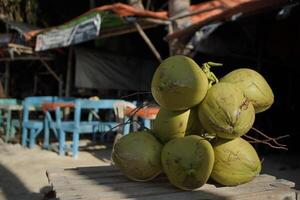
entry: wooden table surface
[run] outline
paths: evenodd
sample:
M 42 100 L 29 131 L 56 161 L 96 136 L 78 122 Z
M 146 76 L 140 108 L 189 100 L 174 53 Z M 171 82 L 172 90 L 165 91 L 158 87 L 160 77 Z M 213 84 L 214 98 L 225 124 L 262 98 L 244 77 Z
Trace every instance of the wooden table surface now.
M 53 169 L 47 170 L 47 176 L 52 189 L 53 199 L 68 200 L 109 200 L 122 199 L 131 200 L 135 199 L 140 200 L 190 200 L 227 199 L 248 200 L 252 199 L 259 200 L 271 199 L 290 200 L 300 200 L 300 192 L 292 189 L 295 185 L 294 183 L 283 179 L 277 179 L 273 176 L 265 174 L 258 176 L 252 181 L 248 183 L 233 187 L 229 187 L 217 186 L 213 184 L 206 184 L 196 191 L 184 191 L 176 188 L 169 183 L 166 177 L 162 175 L 149 182 L 137 182 L 127 179 L 119 170 L 112 166 L 101 166 L 97 167 L 85 167 L 66 169 Z

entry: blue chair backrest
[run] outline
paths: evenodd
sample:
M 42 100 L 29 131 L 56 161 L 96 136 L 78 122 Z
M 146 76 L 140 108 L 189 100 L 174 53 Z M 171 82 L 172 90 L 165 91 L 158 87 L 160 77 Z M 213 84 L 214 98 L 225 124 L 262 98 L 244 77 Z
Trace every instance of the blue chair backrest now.
M 55 102 L 71 102 L 76 100 L 76 98 L 74 97 L 55 97 L 54 101 L 55 99 Z
M 52 96 L 33 96 L 29 97 L 26 97 L 23 102 L 24 109 L 26 107 L 32 106 L 35 107 L 40 107 L 42 103 L 47 102 L 54 102 L 56 97 Z
M 3 106 L 8 105 L 18 105 L 20 103 L 19 100 L 12 98 L 0 98 L 0 105 L 5 105 Z
M 117 102 L 121 102 L 125 100 L 109 99 L 94 100 L 82 99 L 77 99 L 75 102 L 75 109 L 74 120 L 75 124 L 79 125 L 81 118 L 82 110 L 87 110 L 98 112 L 100 108 L 101 109 L 114 109 Z
M 39 109 L 40 108 L 42 103 L 45 102 L 50 102 L 54 101 L 55 97 L 51 96 L 32 96 L 30 97 L 26 97 L 23 102 L 23 123 L 29 120 L 29 112 L 32 107 L 35 111 L 35 109 Z
M 109 99 L 94 100 L 82 99 L 77 99 L 75 102 L 75 106 L 80 108 L 83 109 L 112 109 L 114 108 L 116 103 L 124 101 L 125 100 Z
M 40 109 L 42 104 L 48 102 L 64 102 L 73 101 L 76 99 L 72 97 L 66 97 L 48 96 L 32 96 L 24 99 L 23 104 L 23 121 L 25 121 L 29 119 L 29 111 L 31 107 L 38 110 L 39 109 Z
M 24 99 L 23 104 L 25 106 L 30 106 L 39 107 L 43 104 L 41 103 L 50 102 L 64 102 L 75 101 L 76 98 L 70 97 L 66 97 L 48 96 L 32 96 Z

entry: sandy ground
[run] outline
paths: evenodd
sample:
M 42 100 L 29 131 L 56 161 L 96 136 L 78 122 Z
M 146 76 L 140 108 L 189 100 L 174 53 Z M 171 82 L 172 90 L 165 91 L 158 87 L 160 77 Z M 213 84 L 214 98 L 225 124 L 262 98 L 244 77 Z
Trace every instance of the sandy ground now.
M 50 189 L 46 175 L 46 170 L 52 168 L 68 168 L 84 166 L 91 166 L 110 165 L 110 158 L 111 148 L 109 147 L 101 146 L 96 149 L 89 151 L 83 151 L 79 153 L 79 158 L 75 159 L 69 156 L 58 156 L 57 153 L 51 151 L 43 150 L 37 147 L 33 149 L 28 149 L 16 144 L 4 144 L 0 138 L 0 200 L 30 200 L 43 199 L 44 194 Z
M 69 156 L 62 157 L 57 155 L 57 153 L 45 150 L 39 148 L 31 149 L 24 148 L 17 144 L 4 144 L 0 138 L 0 200 L 32 200 L 43 199 L 44 194 L 50 189 L 46 175 L 46 170 L 52 168 L 68 168 L 84 166 L 92 166 L 109 165 L 110 161 L 111 147 L 101 146 L 95 149 L 87 151 L 81 151 L 78 158 L 76 160 Z M 267 173 L 285 179 L 296 182 L 296 187 L 299 191 L 300 179 L 300 156 L 280 153 L 267 156 L 264 157 L 263 168 L 263 173 Z

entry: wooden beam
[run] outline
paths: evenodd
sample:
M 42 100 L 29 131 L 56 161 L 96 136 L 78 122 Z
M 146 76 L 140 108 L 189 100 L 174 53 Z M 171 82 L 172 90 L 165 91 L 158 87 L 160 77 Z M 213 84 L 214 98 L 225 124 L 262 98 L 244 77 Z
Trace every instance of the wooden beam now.
M 17 56 L 12 59 L 11 57 L 5 57 L 0 58 L 0 62 L 13 61 L 24 61 L 35 60 L 39 60 L 41 59 L 49 61 L 49 60 L 53 60 L 55 58 L 51 57 L 47 57 L 43 56 L 42 57 L 38 56 Z
M 30 47 L 22 45 L 12 43 L 8 43 L 8 47 L 14 49 L 14 51 L 18 52 L 19 53 L 33 54 L 33 50 L 32 47 Z
M 139 33 L 149 47 L 159 62 L 162 62 L 162 60 L 161 56 L 149 38 L 145 33 L 140 25 L 136 22 L 134 22 L 134 24 Z
M 176 18 L 179 16 L 183 16 L 191 14 L 190 13 L 189 9 L 190 5 L 190 0 L 169 0 L 168 3 L 168 7 L 169 15 L 171 19 L 176 19 L 171 21 L 172 25 L 168 27 L 169 35 L 173 32 L 176 32 L 182 29 L 183 29 L 191 23 L 189 17 L 188 17 L 177 19 Z M 178 40 L 174 39 L 175 40 L 170 40 L 168 41 L 169 45 L 169 49 L 170 55 L 182 54 L 181 50 L 180 45 L 178 42 Z
M 57 75 L 53 69 L 49 66 L 47 62 L 40 58 L 39 60 L 40 60 L 43 65 L 50 73 L 59 83 L 61 80 L 59 76 L 60 75 Z
M 142 0 L 127 0 L 128 4 L 134 7 L 134 8 L 144 10 L 144 6 L 143 5 Z
M 188 17 L 199 14 L 211 11 L 217 9 L 221 9 L 226 7 L 224 6 L 219 6 L 215 7 L 206 9 L 202 9 L 194 11 L 190 11 L 190 13 L 181 14 L 173 16 L 170 18 L 169 19 L 170 21 L 174 21 L 180 19 Z
M 163 25 L 167 25 L 171 24 L 171 21 L 168 20 L 164 20 L 152 18 L 143 18 L 142 22 L 143 21 L 150 22 L 156 24 Z
M 95 4 L 96 6 L 95 0 L 89 0 L 90 2 L 89 1 L 90 7 L 90 9 L 92 9 L 96 7 Z
M 65 96 L 69 97 L 70 95 L 71 82 L 72 66 L 73 49 L 71 45 L 69 48 L 68 56 L 67 71 L 66 77 L 66 81 Z
M 63 79 L 61 74 L 59 75 L 58 90 L 58 96 L 61 97 L 63 96 Z
M 169 14 L 170 18 L 178 16 L 187 15 L 191 12 L 189 10 L 190 4 L 190 0 L 169 0 L 168 2 Z M 173 27 L 174 31 L 176 31 L 181 29 L 184 27 L 185 27 L 190 24 L 190 20 L 189 17 L 184 17 L 186 18 L 177 19 L 174 24 L 173 22 Z
M 10 65 L 9 61 L 6 61 L 5 64 L 5 75 L 4 90 L 5 96 L 8 97 L 9 95 L 9 84 L 10 80 L 9 82 L 10 76 Z

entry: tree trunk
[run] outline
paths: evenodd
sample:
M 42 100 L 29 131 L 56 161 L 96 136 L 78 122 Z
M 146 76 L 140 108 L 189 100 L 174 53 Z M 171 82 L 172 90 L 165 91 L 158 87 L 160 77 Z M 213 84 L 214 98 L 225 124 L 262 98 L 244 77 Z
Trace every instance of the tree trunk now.
M 128 4 L 129 4 L 134 7 L 138 9 L 144 9 L 144 7 L 142 3 L 142 0 L 128 0 Z
M 169 16 L 170 18 L 181 15 L 187 14 L 191 11 L 189 11 L 190 4 L 190 0 L 169 0 L 168 8 L 169 12 Z M 173 26 L 173 30 L 176 31 L 182 29 L 187 26 L 190 25 L 190 17 L 183 17 L 185 18 L 178 19 L 174 21 Z
M 169 18 L 176 18 L 176 16 L 180 16 L 182 15 L 189 14 L 190 0 L 169 0 L 168 5 L 169 14 Z M 169 27 L 169 34 L 185 28 L 186 27 L 190 25 L 190 17 L 185 17 L 173 21 L 171 25 Z M 169 41 L 169 43 L 170 55 L 183 54 L 184 50 L 184 49 L 180 43 L 177 39 L 174 39 Z

